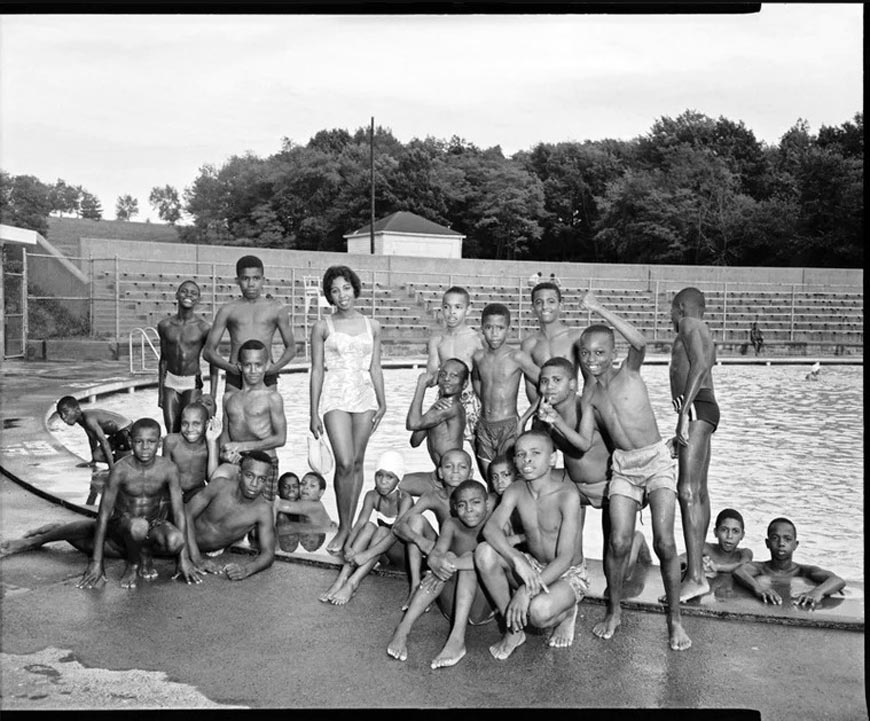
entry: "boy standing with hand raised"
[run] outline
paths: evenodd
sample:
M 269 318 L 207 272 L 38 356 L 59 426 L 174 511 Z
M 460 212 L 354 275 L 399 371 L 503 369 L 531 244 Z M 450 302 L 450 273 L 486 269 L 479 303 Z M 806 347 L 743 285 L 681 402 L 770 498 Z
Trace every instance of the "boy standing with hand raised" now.
M 616 352 L 613 329 L 603 325 L 593 325 L 585 329 L 578 343 L 580 361 L 588 377 L 581 400 L 583 408 L 575 445 L 582 451 L 591 447 L 596 423 L 605 430 L 613 443 L 612 472 L 608 493 L 609 514 L 611 523 L 609 551 L 605 558 L 605 571 L 608 587 L 607 615 L 592 631 L 597 637 L 611 639 L 621 621 L 621 603 L 625 574 L 634 537 L 637 512 L 648 502 L 652 510 L 654 549 L 660 561 L 668 608 L 669 645 L 672 650 L 685 650 L 691 646 L 691 640 L 682 625 L 679 604 L 680 572 L 674 537 L 676 489 L 675 465 L 671 450 L 661 437 L 640 369 L 645 355 L 646 339 L 632 324 L 603 306 L 589 290 L 580 304 L 608 321 L 629 343 L 628 355 L 617 370 L 614 366 Z

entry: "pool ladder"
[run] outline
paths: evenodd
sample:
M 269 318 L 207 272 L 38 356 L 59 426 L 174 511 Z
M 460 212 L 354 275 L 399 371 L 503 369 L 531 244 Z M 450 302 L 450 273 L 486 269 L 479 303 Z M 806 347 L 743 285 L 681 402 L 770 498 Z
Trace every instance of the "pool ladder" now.
M 130 373 L 137 374 L 154 373 L 158 371 L 158 367 L 150 368 L 146 366 L 146 342 L 156 358 L 159 362 L 160 354 L 158 347 L 160 342 L 157 330 L 153 327 L 148 327 L 140 328 L 138 327 L 131 330 L 128 337 Z M 134 368 L 134 340 L 138 337 L 139 343 L 141 368 Z

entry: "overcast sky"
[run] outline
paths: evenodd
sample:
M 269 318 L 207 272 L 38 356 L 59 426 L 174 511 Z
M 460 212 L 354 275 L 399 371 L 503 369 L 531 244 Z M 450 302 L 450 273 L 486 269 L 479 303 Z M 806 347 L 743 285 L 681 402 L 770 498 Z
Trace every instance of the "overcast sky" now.
M 159 220 L 147 201 L 152 186 L 170 184 L 182 192 L 206 162 L 220 166 L 229 156 L 250 151 L 263 158 L 279 150 L 284 136 L 304 145 L 320 129 L 368 127 L 372 116 L 404 143 L 415 137 L 461 137 L 484 148 L 499 144 L 507 155 L 544 142 L 638 137 L 662 116 L 675 117 L 687 109 L 744 122 L 760 140 L 773 144 L 801 117 L 815 133 L 821 125 L 839 125 L 863 110 L 863 7 L 859 4 L 772 4 L 751 15 L 451 15 L 447 16 L 215 15 L 0 15 L 0 168 L 12 174 L 31 174 L 50 184 L 60 177 L 99 196 L 106 218 L 113 218 L 116 197 L 127 192 L 139 199 L 140 219 Z

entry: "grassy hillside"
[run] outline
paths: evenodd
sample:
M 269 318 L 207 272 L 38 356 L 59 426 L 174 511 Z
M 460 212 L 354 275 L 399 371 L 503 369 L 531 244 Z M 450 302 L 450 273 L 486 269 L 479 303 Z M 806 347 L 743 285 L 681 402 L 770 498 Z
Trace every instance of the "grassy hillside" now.
M 73 218 L 50 217 L 47 240 L 68 256 L 76 256 L 79 251 L 78 239 L 82 237 L 104 238 L 139 241 L 151 241 L 167 243 L 181 243 L 176 227 L 167 224 L 105 220 L 98 221 Z

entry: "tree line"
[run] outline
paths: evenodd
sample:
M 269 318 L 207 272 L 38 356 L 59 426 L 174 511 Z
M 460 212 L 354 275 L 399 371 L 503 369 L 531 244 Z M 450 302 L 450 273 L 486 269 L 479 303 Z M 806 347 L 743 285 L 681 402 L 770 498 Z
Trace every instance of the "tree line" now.
M 721 117 L 714 119 L 689 109 L 676 118 L 661 117 L 646 134 L 633 139 L 542 143 L 506 158 L 499 146 L 483 149 L 456 136 L 446 140 L 429 137 L 402 143 L 382 126 L 374 132 L 374 175 L 376 218 L 400 210 L 408 210 L 466 235 L 463 257 L 610 263 L 614 262 L 770 266 L 863 267 L 863 113 L 835 127 L 822 126 L 816 134 L 800 119 L 772 146 L 759 141 L 744 124 Z M 370 129 L 361 127 L 352 134 L 344 129 L 320 130 L 304 146 L 284 137 L 280 151 L 264 159 L 250 153 L 231 157 L 221 167 L 205 164 L 181 197 L 172 186 L 154 187 L 149 200 L 164 221 L 176 223 L 184 210 L 192 222 L 178 226 L 182 239 L 190 243 L 237 244 L 290 249 L 344 251 L 344 235 L 370 222 Z M 7 209 L 7 180 L 17 181 L 4 175 L 1 213 Z

